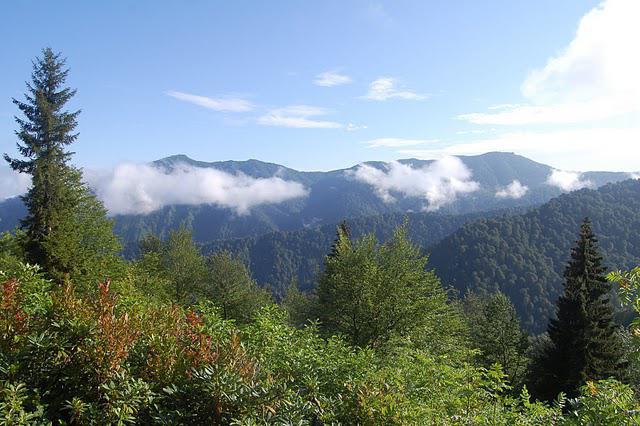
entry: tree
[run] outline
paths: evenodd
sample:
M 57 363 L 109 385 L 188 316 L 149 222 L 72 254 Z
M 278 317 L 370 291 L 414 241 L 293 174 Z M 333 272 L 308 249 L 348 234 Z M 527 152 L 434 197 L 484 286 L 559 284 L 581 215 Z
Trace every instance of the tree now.
M 34 60 L 31 81 L 27 83 L 27 91 L 24 102 L 12 99 L 25 118 L 14 117 L 20 129 L 16 133 L 20 141 L 17 145 L 21 158 L 11 158 L 8 154 L 4 156 L 13 170 L 31 175 L 31 187 L 23 199 L 28 211 L 26 218 L 22 221 L 22 227 L 26 231 L 25 248 L 27 260 L 43 267 L 51 277 L 60 280 L 67 278 L 87 279 L 90 269 L 94 277 L 108 275 L 119 263 L 117 255 L 120 249 L 120 243 L 113 234 L 111 221 L 106 218 L 106 211 L 102 205 L 83 183 L 81 171 L 69 164 L 72 154 L 67 147 L 78 139 L 78 134 L 74 133 L 80 111 L 69 112 L 64 109 L 67 102 L 75 95 L 76 91 L 64 86 L 69 72 L 65 67 L 65 59 L 48 48 L 42 50 L 42 57 Z
M 628 380 L 634 387 L 638 395 L 640 395 L 640 267 L 636 267 L 628 271 L 618 271 L 612 272 L 606 277 L 610 282 L 618 284 L 618 294 L 623 305 L 632 311 L 633 316 L 628 328 L 623 335 L 626 348 L 626 357 L 628 361 Z
M 452 312 L 447 303 L 447 297 L 434 273 L 426 270 L 427 257 L 422 255 L 419 248 L 408 240 L 406 224 L 397 228 L 392 238 L 384 244 L 378 244 L 373 234 L 352 242 L 342 228 L 338 228 L 336 241 L 330 255 L 325 258 L 325 268 L 319 278 L 318 288 L 319 318 L 325 332 L 344 334 L 355 346 L 381 345 L 393 337 L 407 337 L 412 331 L 425 327 L 430 330 L 438 328 Z M 434 336 L 430 332 L 418 334 Z
M 472 293 L 467 293 L 464 301 L 466 317 L 469 325 L 471 341 L 474 348 L 480 349 L 481 353 L 478 358 L 483 367 L 488 368 L 495 363 L 499 363 L 508 377 L 513 388 L 519 392 L 527 369 L 528 360 L 525 355 L 528 345 L 528 336 L 522 331 L 515 308 L 507 296 L 502 293 L 482 297 Z
M 175 302 L 184 303 L 192 303 L 196 301 L 198 293 L 202 291 L 203 284 L 206 277 L 206 266 L 205 259 L 195 245 L 192 238 L 192 232 L 181 226 L 178 230 L 170 231 L 167 239 L 162 246 L 160 255 L 161 263 L 165 273 L 172 285 L 172 290 Z
M 552 401 L 561 391 L 571 397 L 576 396 L 580 388 L 589 380 L 599 380 L 621 375 L 622 344 L 613 319 L 613 307 L 609 298 L 610 288 L 604 274 L 606 269 L 602 265 L 602 259 L 589 219 L 584 219 L 581 228 L 580 237 L 571 253 L 571 258 L 565 272 L 565 286 L 564 293 L 557 301 L 557 317 L 551 320 L 548 327 L 549 344 L 534 362 L 531 379 L 532 387 L 539 398 Z
M 300 291 L 297 285 L 297 281 L 294 279 L 287 288 L 280 304 L 288 313 L 290 324 L 299 327 L 304 325 L 313 319 L 316 308 L 317 301 L 314 294 L 308 294 Z
M 229 252 L 224 251 L 212 254 L 207 261 L 208 271 L 207 280 L 203 291 L 204 295 L 210 299 L 221 308 L 223 319 L 235 319 L 241 322 L 248 322 L 259 308 L 269 303 L 271 299 L 268 290 L 260 288 L 252 278 L 248 269 L 239 257 L 234 257 Z

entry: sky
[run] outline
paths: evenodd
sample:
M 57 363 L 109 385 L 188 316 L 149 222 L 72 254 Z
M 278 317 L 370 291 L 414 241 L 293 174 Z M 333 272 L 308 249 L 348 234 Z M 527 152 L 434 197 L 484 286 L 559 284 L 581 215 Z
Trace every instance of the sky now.
M 427 159 L 492 151 L 515 152 L 562 170 L 640 171 L 640 57 L 636 51 L 640 33 L 640 0 L 547 0 L 525 1 L 502 0 L 288 1 L 114 1 L 105 2 L 24 0 L 2 4 L 0 87 L 0 151 L 15 155 L 15 108 L 10 98 L 21 98 L 31 71 L 31 61 L 45 45 L 63 53 L 70 69 L 68 84 L 78 90 L 69 108 L 82 110 L 74 161 L 84 168 L 109 169 L 124 164 L 139 164 L 179 153 L 204 161 L 259 159 L 302 170 L 327 170 L 349 167 L 360 162 L 414 157 Z

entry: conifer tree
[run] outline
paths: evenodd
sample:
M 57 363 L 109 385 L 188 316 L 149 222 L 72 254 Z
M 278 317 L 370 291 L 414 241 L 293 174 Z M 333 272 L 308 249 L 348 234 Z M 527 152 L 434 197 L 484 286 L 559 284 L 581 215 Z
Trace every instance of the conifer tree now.
M 598 380 L 620 375 L 621 369 L 622 345 L 613 320 L 613 308 L 609 296 L 610 288 L 605 277 L 606 268 L 602 264 L 603 259 L 599 252 L 597 240 L 593 233 L 589 219 L 585 219 L 581 227 L 580 237 L 572 251 L 570 260 L 566 269 L 564 294 L 557 301 L 557 317 L 551 320 L 548 327 L 549 343 L 534 361 L 530 381 L 537 397 L 546 400 L 552 400 L 562 391 L 571 397 L 576 396 L 580 387 L 588 380 Z
M 44 48 L 41 56 L 34 61 L 31 81 L 26 83 L 27 89 L 24 102 L 13 98 L 14 103 L 23 114 L 25 118 L 15 117 L 18 128 L 16 134 L 20 142 L 16 145 L 22 158 L 12 158 L 5 153 L 4 158 L 14 170 L 31 175 L 31 187 L 22 198 L 28 210 L 28 214 L 22 222 L 22 228 L 26 231 L 25 252 L 29 262 L 39 264 L 55 279 L 88 276 L 89 270 L 94 277 L 109 274 L 119 262 L 116 255 L 121 246 L 112 231 L 112 223 L 106 217 L 106 211 L 103 206 L 82 182 L 82 172 L 69 164 L 72 154 L 67 148 L 79 137 L 75 132 L 79 111 L 69 112 L 64 108 L 77 91 L 64 86 L 68 75 L 64 59 L 49 48 Z

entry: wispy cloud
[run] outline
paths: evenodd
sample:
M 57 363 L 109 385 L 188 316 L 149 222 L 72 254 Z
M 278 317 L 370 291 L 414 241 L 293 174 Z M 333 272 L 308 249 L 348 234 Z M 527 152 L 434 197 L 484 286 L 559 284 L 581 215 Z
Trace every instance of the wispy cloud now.
M 342 85 L 347 84 L 352 82 L 352 78 L 350 76 L 333 71 L 327 71 L 317 75 L 314 81 L 314 84 L 325 87 L 330 87 Z
M 638 159 L 640 155 L 640 128 L 587 127 L 583 129 L 537 131 L 531 130 L 505 133 L 465 142 L 442 142 L 440 148 L 428 149 L 407 149 L 399 152 L 419 158 L 432 159 L 444 155 L 475 155 L 493 151 L 501 151 L 514 152 L 558 168 L 580 170 L 611 170 L 612 165 L 615 169 L 633 171 L 638 169 Z
M 169 173 L 152 166 L 143 164 L 122 164 L 109 171 L 88 171 L 85 178 L 112 215 L 121 214 L 147 214 L 168 205 L 184 204 L 188 205 L 211 204 L 231 209 L 240 214 L 248 214 L 252 208 L 260 205 L 278 203 L 291 199 L 306 196 L 309 192 L 302 184 L 277 177 L 263 178 L 255 178 L 242 174 L 230 174 L 216 169 L 191 167 L 186 165 L 176 167 Z
M 350 173 L 355 179 L 371 185 L 382 200 L 389 203 L 395 201 L 394 193 L 398 193 L 408 197 L 416 197 L 426 200 L 425 210 L 432 211 L 437 210 L 443 206 L 456 200 L 459 195 L 475 192 L 479 189 L 479 184 L 471 179 L 472 175 L 470 171 L 461 160 L 455 157 L 445 157 L 432 163 L 424 168 L 416 168 L 397 162 L 390 162 L 385 171 L 368 165 L 362 165 Z
M 563 191 L 568 192 L 584 188 L 593 187 L 594 185 L 592 181 L 583 179 L 582 174 L 578 172 L 559 170 L 553 170 L 547 179 L 547 184 L 559 188 Z
M 382 147 L 391 148 L 398 148 L 402 147 L 422 145 L 435 143 L 439 142 L 437 140 L 415 139 L 393 138 L 379 138 L 363 142 L 370 148 L 378 148 Z
M 352 123 L 348 123 L 345 129 L 350 132 L 367 129 L 369 127 L 366 125 L 359 125 Z
M 528 102 L 523 105 L 502 105 L 489 112 L 463 114 L 458 118 L 478 124 L 506 125 L 551 124 L 571 124 L 603 120 L 640 111 L 640 59 L 636 53 L 640 30 L 637 19 L 640 14 L 640 3 L 636 0 L 607 0 L 581 18 L 575 37 L 562 53 L 549 59 L 545 66 L 530 73 L 522 85 L 522 93 Z
M 323 108 L 305 105 L 295 105 L 286 107 L 274 109 L 268 112 L 264 115 L 258 118 L 258 123 L 264 125 L 297 128 L 322 128 L 326 129 L 343 127 L 342 124 L 333 121 L 319 120 L 313 117 L 317 117 L 329 114 L 329 111 Z
M 12 197 L 25 193 L 30 185 L 31 181 L 29 175 L 22 173 L 18 173 L 14 171 L 6 164 L 0 164 L 0 201 Z
M 380 77 L 370 83 L 368 92 L 364 97 L 364 99 L 379 101 L 384 101 L 390 99 L 421 100 L 427 99 L 427 95 L 421 94 L 405 89 L 401 89 L 397 88 L 397 79 L 390 77 Z
M 519 180 L 515 180 L 510 184 L 503 188 L 498 190 L 495 195 L 498 198 L 507 198 L 518 199 L 523 197 L 528 192 L 529 188 L 525 185 L 523 185 Z
M 252 111 L 255 107 L 253 103 L 245 99 L 239 98 L 228 97 L 214 98 L 177 91 L 168 91 L 165 93 L 169 96 L 179 100 L 197 105 L 205 108 L 223 112 L 247 112 Z

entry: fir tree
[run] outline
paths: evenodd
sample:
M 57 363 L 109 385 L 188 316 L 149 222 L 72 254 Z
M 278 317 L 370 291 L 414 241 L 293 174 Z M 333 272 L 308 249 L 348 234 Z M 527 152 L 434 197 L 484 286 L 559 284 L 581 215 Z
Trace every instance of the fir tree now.
M 532 370 L 531 383 L 538 397 L 547 400 L 553 400 L 560 392 L 564 392 L 569 396 L 576 396 L 580 387 L 588 380 L 597 380 L 620 375 L 621 369 L 622 345 L 613 320 L 613 308 L 609 296 L 610 288 L 605 277 L 606 268 L 602 264 L 602 259 L 589 219 L 585 219 L 581 227 L 580 237 L 572 251 L 570 260 L 565 272 L 565 286 L 564 293 L 557 301 L 557 317 L 551 320 L 548 327 L 549 342 L 534 363 Z
M 88 191 L 82 181 L 82 172 L 69 164 L 72 154 L 67 147 L 79 138 L 75 132 L 79 111 L 70 112 L 64 109 L 67 102 L 75 95 L 76 91 L 64 85 L 69 72 L 65 67 L 65 59 L 48 48 L 42 50 L 42 56 L 34 61 L 31 81 L 26 83 L 27 89 L 24 102 L 13 98 L 14 103 L 23 114 L 24 118 L 14 117 L 19 128 L 15 133 L 20 141 L 16 146 L 22 158 L 12 158 L 5 153 L 4 158 L 14 170 L 31 175 L 31 187 L 22 198 L 28 210 L 28 214 L 22 222 L 22 227 L 26 232 L 25 251 L 28 262 L 39 264 L 54 278 L 76 277 L 80 280 L 90 272 L 95 276 L 102 276 L 112 272 L 115 265 L 119 263 L 116 255 L 120 248 L 118 240 L 113 235 L 111 221 L 107 220 L 105 207 Z

